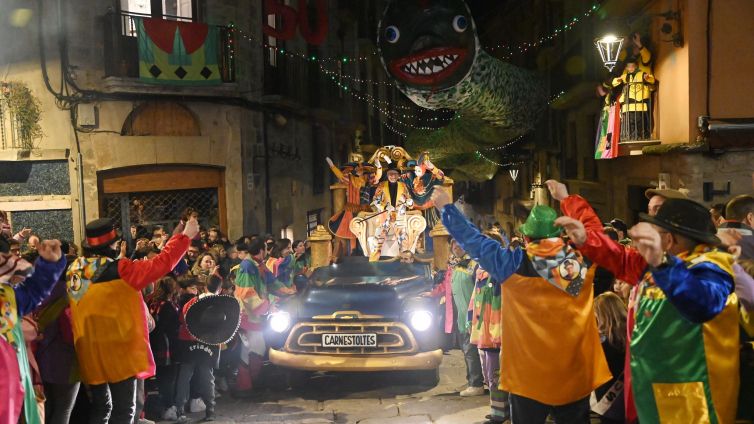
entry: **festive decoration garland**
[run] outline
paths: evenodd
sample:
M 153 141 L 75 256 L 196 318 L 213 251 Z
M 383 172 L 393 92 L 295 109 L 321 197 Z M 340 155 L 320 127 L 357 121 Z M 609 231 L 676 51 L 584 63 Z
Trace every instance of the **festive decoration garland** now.
M 514 54 L 522 54 L 526 52 L 531 48 L 538 47 L 547 42 L 552 41 L 560 36 L 573 29 L 579 23 L 593 15 L 601 8 L 600 2 L 592 4 L 586 11 L 576 15 L 569 20 L 561 27 L 555 28 L 549 35 L 541 37 L 537 40 L 533 42 L 523 42 L 516 46 L 512 46 L 502 43 L 492 46 L 484 47 L 491 52 L 498 50 L 508 50 L 502 57 L 506 59 L 512 58 Z

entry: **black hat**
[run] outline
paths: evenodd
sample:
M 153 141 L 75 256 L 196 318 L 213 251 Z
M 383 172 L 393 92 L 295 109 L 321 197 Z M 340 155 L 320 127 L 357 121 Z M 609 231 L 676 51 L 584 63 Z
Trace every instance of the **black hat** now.
M 108 218 L 100 218 L 87 224 L 85 228 L 85 234 L 86 238 L 83 244 L 87 248 L 94 249 L 107 246 L 120 239 L 120 236 L 114 227 L 112 220 Z
M 193 337 L 206 344 L 215 345 L 226 343 L 231 340 L 236 333 L 240 325 L 240 317 L 241 311 L 239 301 L 234 297 L 226 295 L 214 295 L 210 294 L 200 296 L 188 306 L 185 312 L 186 328 Z
M 385 169 L 385 174 L 389 173 L 390 171 L 394 171 L 399 173 L 400 175 L 401 171 L 400 168 L 399 168 L 397 163 L 394 161 L 390 163 L 389 163 L 386 170 Z
M 705 206 L 689 199 L 681 199 L 669 198 L 663 203 L 656 216 L 650 216 L 644 212 L 639 214 L 641 219 L 665 229 L 672 233 L 678 234 L 703 243 L 713 245 L 720 245 L 722 241 L 715 235 L 716 231 L 709 212 Z
M 620 219 L 616 218 L 609 222 L 610 226 L 625 233 L 627 233 L 628 229 L 628 227 L 626 223 Z

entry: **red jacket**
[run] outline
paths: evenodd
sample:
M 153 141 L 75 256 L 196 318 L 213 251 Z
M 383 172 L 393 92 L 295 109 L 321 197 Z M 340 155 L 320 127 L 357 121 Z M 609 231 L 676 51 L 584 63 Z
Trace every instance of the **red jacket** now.
M 635 287 L 639 284 L 647 270 L 647 262 L 636 249 L 625 246 L 613 240 L 602 231 L 587 230 L 587 237 L 585 243 L 577 249 L 599 266 L 608 270 L 617 278 Z M 627 317 L 627 332 L 626 351 L 624 367 L 624 389 L 626 412 L 626 422 L 630 423 L 638 419 L 633 399 L 631 384 L 630 353 L 629 349 L 635 318 L 632 308 L 636 294 L 636 290 L 632 290 Z M 572 195 L 561 201 L 561 210 L 564 215 L 585 222 L 598 218 L 595 212 L 585 199 L 577 195 Z

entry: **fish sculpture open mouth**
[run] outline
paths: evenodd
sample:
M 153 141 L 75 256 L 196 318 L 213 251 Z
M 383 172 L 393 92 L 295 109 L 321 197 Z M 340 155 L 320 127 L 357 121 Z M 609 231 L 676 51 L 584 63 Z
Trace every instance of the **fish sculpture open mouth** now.
M 455 73 L 458 68 L 463 64 L 467 56 L 466 50 L 459 48 L 434 48 L 415 54 L 394 60 L 390 64 L 391 73 L 400 79 L 412 84 L 423 85 L 434 85 L 444 80 Z

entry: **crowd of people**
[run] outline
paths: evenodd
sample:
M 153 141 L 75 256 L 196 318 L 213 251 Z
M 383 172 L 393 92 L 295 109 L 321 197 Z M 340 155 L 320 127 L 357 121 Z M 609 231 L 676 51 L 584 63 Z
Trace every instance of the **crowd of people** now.
M 158 392 L 148 406 L 164 420 L 188 422 L 187 413 L 204 411 L 206 421 L 215 420 L 215 397 L 231 392 L 234 396 L 249 396 L 259 374 L 266 349 L 261 332 L 263 316 L 304 288 L 312 272 L 306 240 L 275 239 L 270 235 L 249 235 L 231 243 L 217 227 L 200 228 L 195 211 L 188 208 L 170 236 L 165 227 L 132 225 L 129 238 L 118 233 L 110 219 L 98 219 L 86 225 L 86 238 L 81 249 L 69 242 L 42 240 L 28 228 L 13 233 L 5 213 L 0 212 L 0 292 L 3 320 L 0 329 L 0 358 L 9 384 L 0 384 L 0 395 L 8 401 L 0 403 L 0 423 L 51 423 L 86 422 L 99 423 L 148 423 L 144 413 L 147 392 Z M 240 305 L 232 339 L 208 342 L 213 332 L 220 331 L 220 324 L 210 325 L 203 336 L 200 325 L 190 326 L 191 309 L 209 299 L 232 298 L 231 305 Z
M 546 205 L 535 206 L 517 235 L 508 239 L 498 227 L 482 231 L 471 223 L 453 204 L 445 192 L 435 191 L 432 199 L 451 237 L 451 257 L 445 279 L 427 296 L 446 296 L 446 333 L 458 334 L 465 357 L 468 383 L 461 396 L 483 395 L 488 386 L 491 410 L 485 424 L 510 423 L 543 424 L 549 416 L 557 423 L 590 423 L 590 417 L 605 423 L 733 423 L 754 421 L 754 322 L 750 316 L 754 310 L 754 196 L 742 195 L 711 209 L 687 198 L 685 192 L 669 189 L 647 189 L 648 209 L 641 222 L 630 229 L 620 218 L 603 223 L 585 199 L 568 193 L 566 186 L 550 179 L 546 184 L 553 198 L 559 202 L 562 214 Z
M 453 205 L 445 190 L 435 190 L 430 197 L 451 237 L 450 258 L 435 287 L 422 296 L 443 297 L 443 329 L 463 351 L 468 381 L 460 396 L 483 396 L 489 388 L 490 408 L 487 423 L 544 423 L 549 415 L 558 423 L 586 423 L 592 414 L 604 423 L 703 422 L 733 423 L 736 418 L 754 419 L 752 351 L 754 292 L 754 196 L 741 195 L 711 209 L 689 199 L 680 190 L 647 190 L 648 213 L 631 229 L 620 219 L 602 222 L 584 198 L 570 194 L 562 183 L 546 182 L 563 215 L 545 205 L 535 206 L 517 234 L 506 235 L 497 225 L 480 231 Z M 267 350 L 263 334 L 266 316 L 305 288 L 312 271 L 307 243 L 251 234 L 232 243 L 217 227 L 200 228 L 195 211 L 188 209 L 170 233 L 163 227 L 130 226 L 130 237 L 122 237 L 107 218 L 88 223 L 82 249 L 66 241 L 42 240 L 28 228 L 12 231 L 5 213 L 0 213 L 0 307 L 0 358 L 9 383 L 0 385 L 0 422 L 71 423 L 75 404 L 86 398 L 81 420 L 97 423 L 148 423 L 144 416 L 146 393 L 157 392 L 147 406 L 164 420 L 188 422 L 187 413 L 204 411 L 206 420 L 215 419 L 215 399 L 225 393 L 244 397 L 256 388 Z M 207 299 L 225 297 L 240 308 L 239 331 L 231 339 L 211 342 L 189 325 L 192 310 Z

